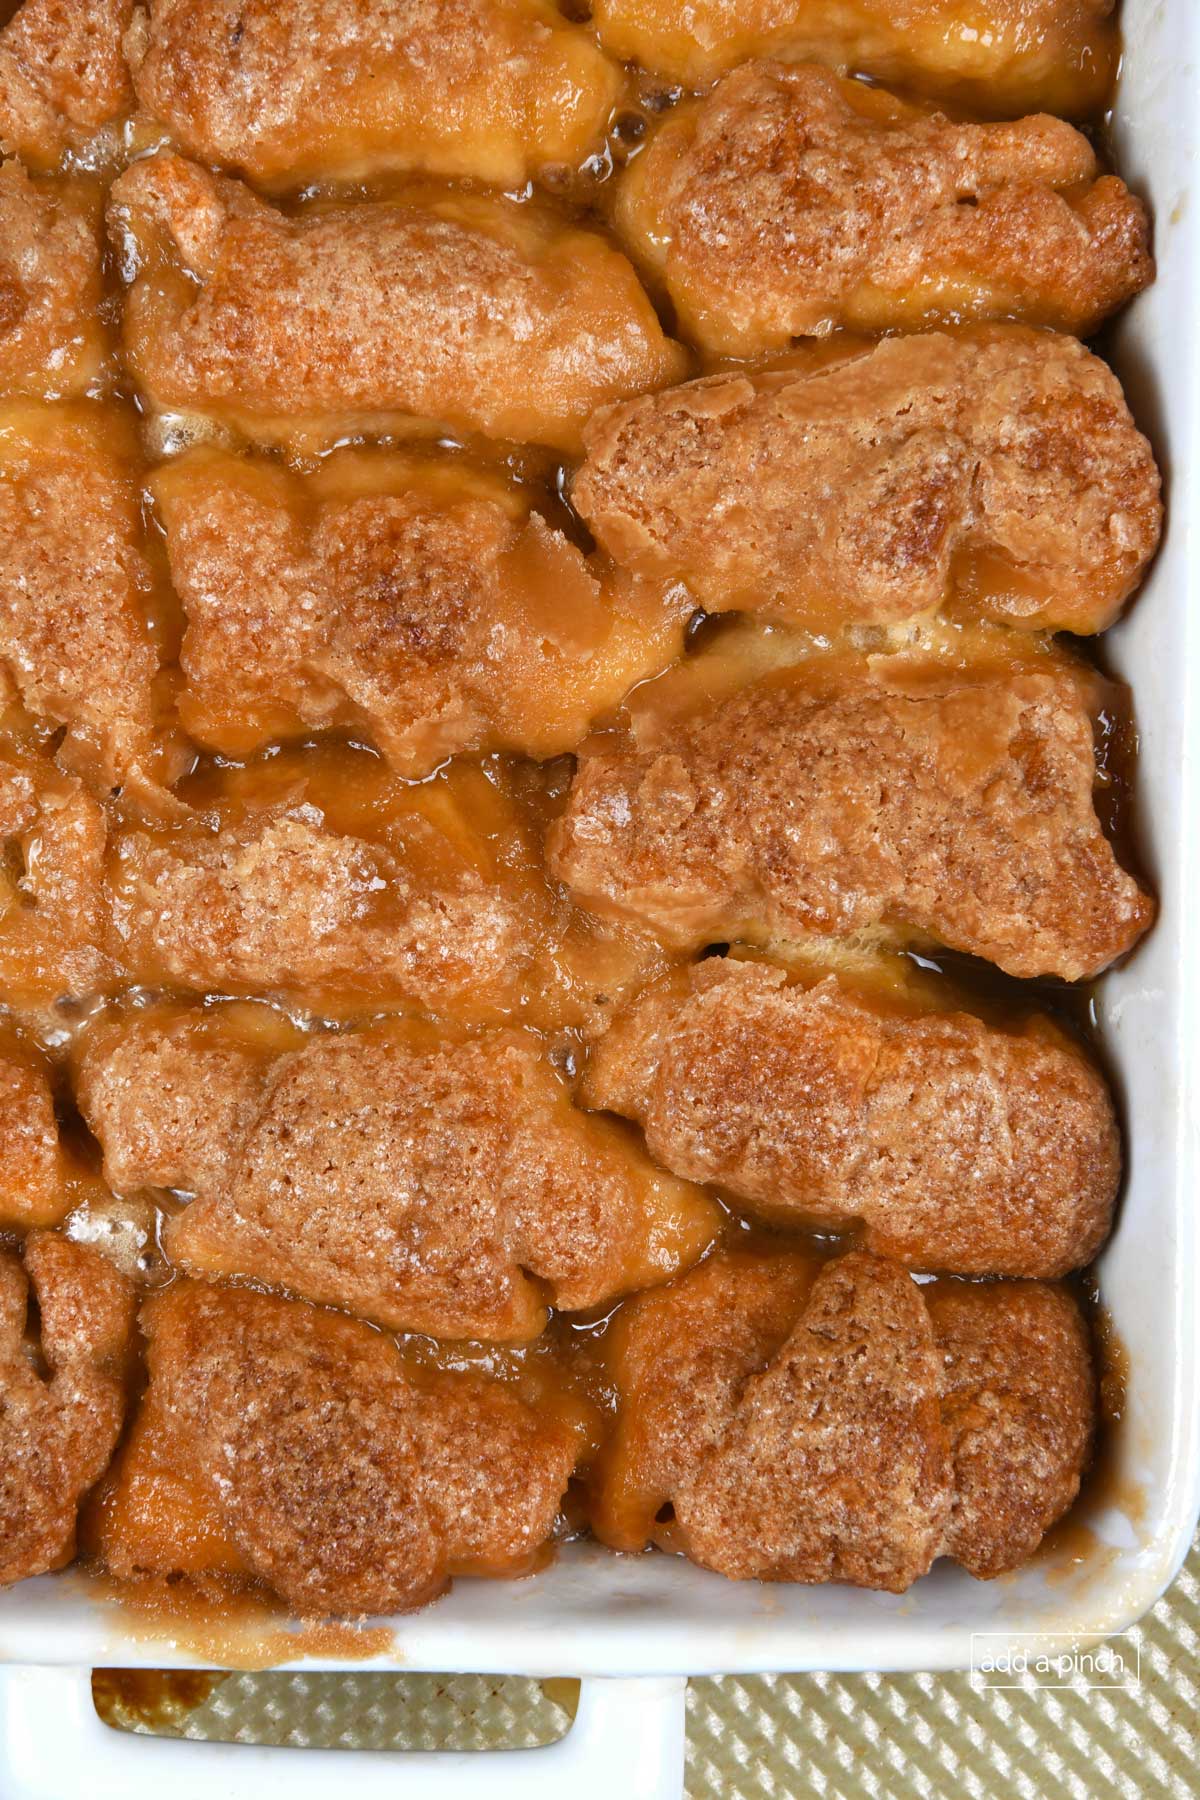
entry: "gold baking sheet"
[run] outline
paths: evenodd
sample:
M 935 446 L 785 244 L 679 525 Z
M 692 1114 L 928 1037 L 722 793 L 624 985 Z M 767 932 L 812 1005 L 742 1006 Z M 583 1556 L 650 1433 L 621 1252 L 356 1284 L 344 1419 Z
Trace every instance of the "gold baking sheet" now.
M 1140 1680 L 1111 1687 L 1042 1687 L 1029 1676 L 1015 1689 L 985 1688 L 967 1675 L 785 1675 L 694 1680 L 688 1694 L 687 1795 L 695 1800 L 756 1800 L 776 1796 L 822 1796 L 837 1800 L 1045 1800 L 1194 1800 L 1200 1793 L 1200 1749 L 1197 1738 L 1200 1679 L 1200 1537 L 1182 1574 L 1129 1641 L 1140 1653 Z M 568 1724 L 573 1684 L 477 1676 L 231 1674 L 198 1706 L 158 1732 L 187 1737 L 346 1748 L 450 1748 L 531 1747 L 559 1737 Z

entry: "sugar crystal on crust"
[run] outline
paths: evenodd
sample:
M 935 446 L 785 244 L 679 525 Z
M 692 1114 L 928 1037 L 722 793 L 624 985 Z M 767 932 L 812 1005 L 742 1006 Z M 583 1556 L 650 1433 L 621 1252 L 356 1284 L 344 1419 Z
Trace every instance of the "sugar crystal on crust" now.
M 545 1560 L 562 1495 L 579 1451 L 573 1425 L 549 1409 L 539 1416 L 513 1389 L 484 1375 L 421 1369 L 403 1361 L 390 1339 L 356 1321 L 304 1304 L 253 1292 L 180 1283 L 142 1309 L 151 1383 L 142 1410 L 151 1419 L 159 1455 L 194 1472 L 247 1568 L 302 1616 L 381 1614 L 415 1608 L 442 1593 L 453 1574 L 519 1574 Z M 151 1567 L 153 1546 L 140 1540 L 127 1500 L 136 1468 L 119 1466 L 100 1546 L 109 1564 L 118 1574 L 172 1573 Z

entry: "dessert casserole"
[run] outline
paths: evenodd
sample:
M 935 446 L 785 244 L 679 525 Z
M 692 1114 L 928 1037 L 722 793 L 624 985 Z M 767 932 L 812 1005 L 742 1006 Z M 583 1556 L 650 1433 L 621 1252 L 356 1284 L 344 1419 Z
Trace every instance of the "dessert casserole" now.
M 680 1556 L 722 1577 L 905 1590 L 944 1556 L 984 1581 L 1034 1559 L 1088 1481 L 1113 1411 L 1113 1345 L 1089 1268 L 1112 1230 L 1123 1170 L 1122 1126 L 1092 1018 L 1091 986 L 1151 930 L 1156 902 L 1133 851 L 1134 704 L 1095 640 L 1136 597 L 1163 528 L 1158 466 L 1095 334 L 1154 278 L 1149 216 L 1110 164 L 1101 122 L 1119 51 L 1107 0 L 986 0 L 986 30 L 949 31 L 953 0 L 594 0 L 22 0 L 0 32 L 0 1582 L 77 1564 L 133 1606 L 254 1597 L 306 1620 L 399 1613 L 434 1601 L 455 1577 L 529 1576 L 583 1535 L 621 1555 Z

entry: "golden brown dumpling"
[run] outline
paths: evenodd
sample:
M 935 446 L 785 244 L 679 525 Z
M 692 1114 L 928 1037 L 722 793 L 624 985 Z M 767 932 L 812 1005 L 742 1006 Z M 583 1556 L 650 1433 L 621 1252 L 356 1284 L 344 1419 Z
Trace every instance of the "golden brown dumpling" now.
M 887 657 L 855 663 L 834 657 L 773 672 L 681 716 L 649 697 L 627 742 L 600 740 L 581 758 L 565 811 L 548 838 L 550 868 L 581 903 L 608 917 L 637 920 L 679 949 L 744 938 L 755 944 L 886 930 L 987 958 L 1011 975 L 1076 980 L 1095 975 L 1136 943 L 1153 919 L 1154 903 L 1118 861 L 1094 811 L 1096 678 L 1054 658 L 1000 669 L 924 667 L 918 658 L 893 672 Z
M 281 7 L 272 0 L 242 0 L 233 31 L 225 0 L 151 0 L 129 41 L 138 100 L 192 156 L 229 166 L 265 188 L 299 187 L 311 180 L 358 180 L 384 171 L 415 170 L 451 177 L 472 177 L 512 191 L 546 168 L 574 168 L 602 147 L 607 120 L 622 91 L 623 75 L 585 30 L 570 24 L 549 0 L 318 0 L 303 7 Z
M 147 612 L 152 580 L 142 548 L 140 467 L 132 432 L 99 407 L 0 406 L 0 661 L 23 710 L 39 723 L 68 728 L 59 755 L 102 792 L 135 778 L 146 784 L 153 779 L 154 681 L 158 665 Z
M 149 1386 L 99 1510 L 93 1537 L 98 1554 L 118 1576 L 248 1576 L 274 1590 L 302 1617 L 407 1611 L 437 1596 L 455 1575 L 517 1575 L 547 1561 L 559 1506 L 579 1450 L 578 1422 L 547 1404 L 536 1410 L 506 1383 L 479 1374 L 442 1372 L 401 1357 L 393 1341 L 363 1324 L 319 1308 L 254 1292 L 179 1283 L 143 1308 L 141 1324 L 149 1340 Z
M 272 740 L 339 726 L 376 743 L 399 774 L 417 778 L 462 751 L 504 749 L 543 759 L 573 748 L 595 717 L 615 706 L 634 683 L 662 669 L 679 654 L 693 605 L 682 585 L 624 576 L 601 557 L 589 557 L 531 507 L 527 489 L 464 457 L 350 449 L 331 453 L 308 478 L 290 474 L 277 465 L 199 449 L 162 467 L 153 479 L 174 585 L 184 609 L 182 722 L 200 743 L 237 756 Z
M 943 608 L 1029 630 L 1100 631 L 1135 589 L 1158 543 L 1162 517 L 1159 476 L 1150 446 L 1134 424 L 1118 382 L 1105 364 L 1070 337 L 1003 325 L 895 338 L 766 370 L 720 374 L 615 406 L 596 415 L 585 433 L 587 456 L 573 483 L 572 501 L 610 555 L 647 579 L 681 578 L 708 611 L 743 610 L 820 631 L 860 625 L 889 627 Z
M 591 1516 L 597 1534 L 617 1549 L 638 1550 L 652 1539 L 730 1577 L 812 1582 L 835 1580 L 900 1592 L 946 1554 L 983 1579 L 1019 1567 L 1077 1495 L 1096 1420 L 1096 1390 L 1087 1328 L 1075 1298 L 1067 1289 L 1036 1282 L 940 1283 L 921 1288 L 893 1263 L 858 1251 L 823 1264 L 795 1254 L 728 1252 L 624 1309 L 606 1341 L 607 1369 L 618 1395 L 615 1422 L 593 1474 Z
M 0 146 L 36 169 L 53 167 L 68 150 L 82 150 L 99 129 L 131 106 L 132 96 L 121 40 L 132 15 L 133 0 L 20 0 L 0 31 Z
M 64 1566 L 73 1556 L 78 1503 L 107 1466 L 125 1411 L 125 1381 L 134 1328 L 135 1288 L 97 1251 L 54 1233 L 35 1231 L 26 1240 L 23 1261 L 10 1251 L 0 1251 L 0 1585 Z M 26 1335 L 30 1288 L 37 1301 L 38 1345 Z
M 1086 137 L 1047 114 L 1003 124 L 959 123 L 817 66 L 759 63 L 739 67 L 707 95 L 669 112 L 619 183 L 617 225 L 638 262 L 665 286 L 677 311 L 681 334 L 711 354 L 747 357 L 840 327 L 871 332 L 990 318 L 1019 319 L 1087 336 L 1153 278 L 1147 211 L 1116 176 L 1104 175 Z
M 109 222 L 134 278 L 125 307 L 124 343 L 131 370 L 154 409 L 207 414 L 256 438 L 279 439 L 306 427 L 336 439 L 352 429 L 378 431 L 424 419 L 447 429 L 576 450 L 583 422 L 598 404 L 676 379 L 684 372 L 684 352 L 664 334 L 630 263 L 598 233 L 566 224 L 549 210 L 488 194 L 419 186 L 395 201 L 278 210 L 241 184 L 166 153 L 132 165 L 112 186 Z
M 0 163 L 0 397 L 64 398 L 80 394 L 99 380 L 105 370 L 106 336 L 99 310 L 102 296 L 102 200 L 98 184 L 84 177 L 30 177 L 17 161 Z
M 174 1263 L 191 1274 L 251 1278 L 360 1314 L 390 1329 L 501 1342 L 533 1338 L 546 1324 L 546 1305 L 577 1312 L 670 1277 L 701 1255 L 716 1231 L 719 1213 L 702 1191 L 655 1168 L 628 1129 L 578 1110 L 535 1034 L 509 1029 L 474 1036 L 397 1019 L 354 1033 L 320 1034 L 272 1057 L 259 1028 L 244 1033 L 236 1016 L 214 1011 L 135 1015 L 127 1027 L 88 1046 L 80 1077 L 79 1102 L 104 1149 L 106 1172 L 120 1186 L 162 1185 L 196 1195 L 166 1228 L 166 1248 Z
M 590 1055 L 581 1091 L 584 1103 L 636 1119 L 657 1162 L 690 1180 L 711 1182 L 768 1222 L 856 1231 L 862 1246 L 923 1270 L 1055 1278 L 1092 1260 L 1110 1229 L 1120 1175 L 1120 1143 L 1112 1103 L 1101 1072 L 1045 1015 L 1031 1014 L 1002 1028 L 954 1005 L 953 993 L 888 994 L 870 968 L 833 974 L 818 961 L 791 980 L 778 965 L 712 957 L 660 981 L 623 1007 Z

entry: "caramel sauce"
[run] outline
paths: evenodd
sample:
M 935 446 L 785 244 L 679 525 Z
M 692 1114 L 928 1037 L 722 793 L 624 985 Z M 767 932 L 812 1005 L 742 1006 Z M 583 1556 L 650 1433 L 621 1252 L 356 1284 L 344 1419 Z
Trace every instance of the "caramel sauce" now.
M 1101 1300 L 1095 1276 L 1085 1271 L 1074 1280 L 1091 1323 L 1097 1375 L 1098 1424 L 1091 1458 L 1075 1505 L 1046 1535 L 1034 1557 L 1052 1583 L 1064 1584 L 1081 1569 L 1092 1570 L 1110 1563 L 1117 1553 L 1096 1527 L 1103 1514 L 1117 1512 L 1136 1530 L 1145 1524 L 1150 1500 L 1142 1484 L 1130 1478 L 1121 1468 L 1121 1430 L 1130 1375 L 1129 1354 Z

